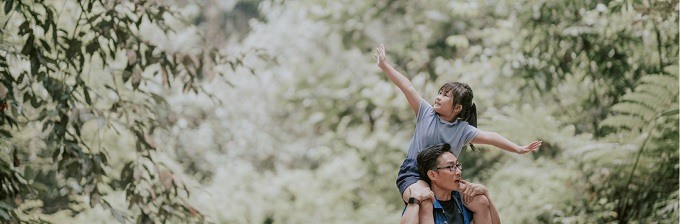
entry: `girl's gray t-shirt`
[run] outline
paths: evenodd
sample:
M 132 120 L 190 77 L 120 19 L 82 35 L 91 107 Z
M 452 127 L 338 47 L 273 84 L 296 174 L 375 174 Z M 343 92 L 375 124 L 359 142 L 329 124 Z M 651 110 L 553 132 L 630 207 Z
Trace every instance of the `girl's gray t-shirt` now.
M 427 147 L 439 144 L 447 143 L 451 145 L 451 149 L 454 155 L 458 157 L 464 145 L 469 144 L 476 135 L 478 134 L 479 130 L 473 126 L 469 125 L 468 122 L 462 120 L 458 120 L 451 122 L 446 121 L 440 118 L 429 103 L 425 100 L 421 98 L 421 101 L 417 118 L 417 122 L 415 131 L 407 156 L 409 158 L 416 158 L 418 153 Z
M 430 104 L 425 100 L 421 98 L 419 109 L 417 116 L 417 122 L 415 131 L 406 158 L 403 163 L 398 174 L 397 181 L 397 185 L 402 195 L 407 187 L 419 180 L 419 176 L 416 161 L 417 155 L 426 148 L 434 145 L 446 143 L 450 144 L 452 153 L 458 158 L 464 145 L 469 144 L 475 136 L 479 133 L 479 129 L 468 124 L 468 122 L 461 120 L 457 120 L 453 122 L 449 122 L 442 119 L 438 116 Z

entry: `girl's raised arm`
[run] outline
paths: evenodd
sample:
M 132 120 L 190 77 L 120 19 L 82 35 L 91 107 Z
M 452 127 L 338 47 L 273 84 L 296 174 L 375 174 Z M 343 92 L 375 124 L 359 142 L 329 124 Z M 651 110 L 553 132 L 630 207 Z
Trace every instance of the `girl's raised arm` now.
M 407 99 L 413 111 L 418 114 L 421 98 L 412 84 L 409 79 L 408 79 L 396 70 L 386 62 L 386 58 L 384 46 L 382 43 L 376 48 L 376 52 L 375 56 L 378 62 L 378 65 L 388 77 L 392 83 L 394 83 L 403 93 Z

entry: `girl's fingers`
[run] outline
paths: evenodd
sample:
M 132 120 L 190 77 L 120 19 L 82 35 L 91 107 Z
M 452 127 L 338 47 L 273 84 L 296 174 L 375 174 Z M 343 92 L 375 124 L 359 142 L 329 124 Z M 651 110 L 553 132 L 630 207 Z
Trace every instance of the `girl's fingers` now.
M 468 200 L 469 201 L 472 196 L 473 192 L 474 193 L 472 188 L 470 187 L 469 186 L 467 190 L 466 188 L 465 196 Z

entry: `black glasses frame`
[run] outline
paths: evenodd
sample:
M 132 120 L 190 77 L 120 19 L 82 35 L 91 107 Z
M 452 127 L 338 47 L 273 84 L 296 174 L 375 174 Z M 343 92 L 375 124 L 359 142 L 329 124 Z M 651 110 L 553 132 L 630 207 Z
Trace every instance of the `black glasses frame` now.
M 457 169 L 461 171 L 462 171 L 462 164 L 460 163 L 456 163 L 458 164 L 447 166 L 441 167 L 437 167 L 434 169 L 432 170 L 447 169 L 452 172 L 455 172 L 456 168 Z

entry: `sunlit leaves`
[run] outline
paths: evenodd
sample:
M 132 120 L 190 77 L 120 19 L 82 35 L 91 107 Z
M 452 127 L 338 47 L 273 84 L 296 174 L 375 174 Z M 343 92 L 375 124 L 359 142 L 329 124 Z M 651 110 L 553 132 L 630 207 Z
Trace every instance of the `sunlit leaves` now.
M 523 66 L 516 67 L 515 73 L 527 78 L 527 84 L 544 91 L 562 88 L 570 77 L 585 74 L 596 82 L 606 84 L 593 86 L 578 94 L 588 96 L 585 102 L 570 103 L 567 110 L 572 115 L 572 122 L 586 121 L 591 124 L 578 126 L 579 131 L 593 132 L 598 136 L 605 136 L 608 129 L 603 129 L 596 124 L 603 120 L 607 113 L 608 107 L 618 102 L 620 97 L 634 89 L 642 75 L 657 73 L 664 67 L 677 62 L 677 27 L 672 28 L 667 24 L 677 19 L 677 13 L 657 9 L 662 5 L 677 5 L 677 1 L 663 2 L 654 2 L 650 4 L 631 4 L 618 1 L 602 2 L 568 2 L 547 0 L 536 2 L 531 2 L 532 8 L 531 12 L 521 13 L 517 21 L 524 34 L 523 54 L 527 60 L 512 62 Z M 575 108 L 585 109 L 585 113 L 576 113 Z
M 19 148 L 19 159 L 41 157 L 52 158 L 54 167 L 30 163 L 14 165 L 25 170 L 54 170 L 43 175 L 43 171 L 28 177 L 31 185 L 22 185 L 18 178 L 2 179 L 3 186 L 20 186 L 22 190 L 35 189 L 28 194 L 10 194 L 11 198 L 2 198 L 9 206 L 20 206 L 22 198 L 42 200 L 47 204 L 56 197 L 82 195 L 90 198 L 90 206 L 101 205 L 109 209 L 117 220 L 127 215 L 112 207 L 102 196 L 109 192 L 99 189 L 112 183 L 107 171 L 111 167 L 106 151 L 121 149 L 97 146 L 92 139 L 84 139 L 90 129 L 82 128 L 91 120 L 96 120 L 100 128 L 111 129 L 118 133 L 132 133 L 137 139 L 137 153 L 148 158 L 156 166 L 148 152 L 158 147 L 151 135 L 156 127 L 163 128 L 158 108 L 168 107 L 145 88 L 154 76 L 161 76 L 166 86 L 178 79 L 185 87 L 184 92 L 201 91 L 195 83 L 226 71 L 216 72 L 209 67 L 231 62 L 219 51 L 198 45 L 186 51 L 171 49 L 161 43 L 147 40 L 142 26 L 158 28 L 154 34 L 165 36 L 183 31 L 192 24 L 182 23 L 181 15 L 167 6 L 153 1 L 138 0 L 118 4 L 98 0 L 76 1 L 11 1 L 4 1 L 5 25 L 1 34 L 4 48 L 0 52 L 0 80 L 3 91 L 0 103 L 0 135 L 15 141 L 13 133 L 21 132 L 34 125 L 41 127 L 37 140 L 43 143 L 38 149 Z M 139 219 L 162 220 L 202 216 L 180 199 L 187 194 L 167 194 L 167 202 L 155 205 L 161 209 L 146 211 Z M 40 184 L 58 189 L 60 195 L 47 194 Z M 63 209 L 76 205 L 71 201 L 61 200 L 65 205 L 54 208 Z M 174 185 L 162 184 L 168 188 L 182 188 L 182 183 L 170 182 Z M 18 171 L 3 167 L 1 171 L 16 176 Z M 121 67 L 120 54 L 129 55 Z M 9 217 L 1 216 L 0 220 L 16 220 L 16 215 Z M 200 33 L 193 32 L 194 39 L 200 39 Z M 99 77 L 109 83 L 100 85 Z M 98 77 L 91 73 L 107 73 Z M 163 182 L 163 180 L 153 179 L 149 181 Z M 137 208 L 143 205 L 132 203 Z M 167 205 L 175 210 L 169 211 Z

